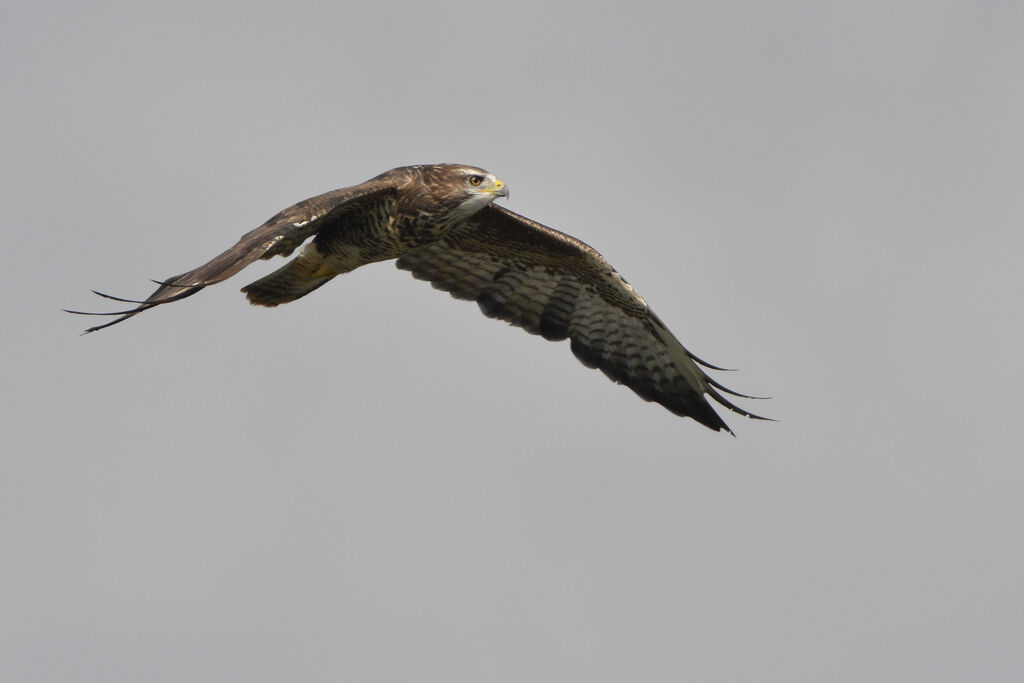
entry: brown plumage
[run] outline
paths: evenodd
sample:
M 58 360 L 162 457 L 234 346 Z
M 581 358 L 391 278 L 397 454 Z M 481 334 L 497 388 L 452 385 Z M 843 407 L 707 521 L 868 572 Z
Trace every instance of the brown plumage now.
M 509 193 L 503 183 L 483 169 L 453 164 L 398 167 L 359 185 L 333 191 L 294 204 L 241 238 L 238 243 L 203 266 L 166 280 L 143 302 L 100 294 L 107 298 L 139 305 L 131 310 L 108 313 L 69 312 L 90 315 L 117 315 L 114 321 L 85 330 L 91 332 L 113 325 L 150 308 L 191 296 L 207 286 L 223 281 L 258 259 L 287 256 L 309 239 L 303 250 L 283 267 L 241 289 L 253 305 L 274 306 L 300 298 L 336 276 L 372 262 L 397 259 L 397 266 L 458 298 L 476 300 L 482 312 L 550 340 L 570 339 L 572 352 L 587 366 L 599 368 L 613 381 L 627 385 L 645 400 L 657 402 L 679 416 L 690 416 L 711 429 L 731 431 L 707 401 L 706 394 L 732 411 L 752 418 L 763 419 L 732 404 L 719 391 L 752 399 L 722 387 L 698 366 L 719 369 L 700 360 L 681 345 L 636 292 L 598 252 L 582 242 L 490 202 Z

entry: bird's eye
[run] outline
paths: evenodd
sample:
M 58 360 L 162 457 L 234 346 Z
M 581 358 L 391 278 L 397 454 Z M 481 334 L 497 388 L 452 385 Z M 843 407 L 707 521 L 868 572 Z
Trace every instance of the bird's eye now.
M 478 175 L 471 175 L 468 179 L 470 184 L 474 186 L 479 186 L 483 181 L 485 177 Z

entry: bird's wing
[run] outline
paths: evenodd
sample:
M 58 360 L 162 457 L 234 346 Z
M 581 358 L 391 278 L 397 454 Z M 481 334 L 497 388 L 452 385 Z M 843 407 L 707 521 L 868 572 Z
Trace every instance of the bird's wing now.
M 267 259 L 278 255 L 287 256 L 307 239 L 339 221 L 348 212 L 359 209 L 364 202 L 395 190 L 395 182 L 379 177 L 361 184 L 332 191 L 304 200 L 278 213 L 259 227 L 243 235 L 235 245 L 203 265 L 184 273 L 156 282 L 160 286 L 145 300 L 126 299 L 96 292 L 99 296 L 121 302 L 139 304 L 134 309 L 101 313 L 74 311 L 67 312 L 84 315 L 112 315 L 119 316 L 113 321 L 86 329 L 86 334 L 115 324 L 153 307 L 183 299 L 196 293 L 205 287 L 225 280 L 259 259 Z
M 578 240 L 503 208 L 491 205 L 467 220 L 439 242 L 398 259 L 397 266 L 459 299 L 475 300 L 485 315 L 502 320 L 550 340 L 570 339 L 572 351 L 585 366 L 599 368 L 613 381 L 627 385 L 645 400 L 657 402 L 676 414 L 691 417 L 714 430 L 730 429 L 706 400 L 705 393 L 733 412 L 765 420 L 730 403 L 719 391 L 746 397 L 730 391 L 705 374 L 698 364 L 717 370 L 687 351 L 650 309 L 644 300 L 595 249 Z

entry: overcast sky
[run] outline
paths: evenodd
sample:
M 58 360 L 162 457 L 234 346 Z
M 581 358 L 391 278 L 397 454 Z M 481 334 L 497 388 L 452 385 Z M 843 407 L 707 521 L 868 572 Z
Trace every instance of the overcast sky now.
M 1021 455 L 1024 55 L 1024 7 L 1019 2 L 393 3 L 7 3 L 0 10 L 4 308 L 0 478 L 0 680 L 9 681 L 942 681 L 1024 680 L 1024 466 Z M 298 302 L 272 310 L 250 307 L 238 289 L 281 263 L 260 263 L 226 283 L 94 335 L 77 336 L 89 322 L 58 309 L 109 309 L 89 289 L 144 298 L 152 283 L 205 262 L 284 206 L 399 165 L 447 161 L 481 165 L 510 185 L 509 208 L 590 242 L 630 281 L 687 347 L 712 363 L 739 370 L 714 376 L 733 389 L 774 398 L 743 405 L 781 421 L 767 424 L 724 413 L 737 439 L 675 416 L 577 363 L 568 348 L 513 329 L 383 263 L 344 276 Z

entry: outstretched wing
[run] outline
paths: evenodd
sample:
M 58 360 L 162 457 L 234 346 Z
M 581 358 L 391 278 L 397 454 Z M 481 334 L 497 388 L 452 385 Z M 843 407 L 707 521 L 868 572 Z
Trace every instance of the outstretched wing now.
M 732 411 L 752 418 L 763 419 L 732 404 L 719 391 L 750 398 L 729 390 L 705 374 L 698 364 L 717 370 L 687 351 L 650 309 L 644 300 L 595 249 L 576 239 L 535 222 L 502 207 L 492 205 L 480 211 L 435 244 L 398 259 L 397 266 L 460 299 L 475 300 L 485 315 L 503 320 L 549 340 L 571 339 L 571 351 L 586 366 L 599 368 L 612 380 L 626 385 L 646 400 L 657 402 L 678 415 L 691 417 L 712 429 L 731 431 L 705 398 L 707 394 Z
M 139 304 L 134 309 L 102 313 L 75 311 L 67 312 L 83 315 L 112 315 L 119 316 L 113 321 L 86 329 L 87 333 L 108 327 L 156 306 L 180 300 L 196 293 L 207 286 L 223 281 L 259 259 L 267 259 L 278 255 L 287 256 L 307 239 L 337 222 L 349 211 L 358 210 L 364 199 L 396 190 L 394 181 L 380 176 L 362 184 L 332 191 L 304 200 L 278 213 L 259 227 L 243 235 L 235 245 L 200 267 L 158 282 L 160 286 L 144 301 L 121 298 L 97 292 L 99 296 L 117 301 Z

